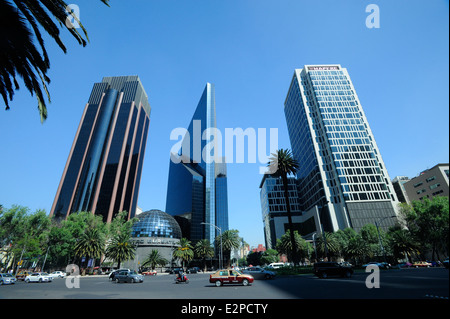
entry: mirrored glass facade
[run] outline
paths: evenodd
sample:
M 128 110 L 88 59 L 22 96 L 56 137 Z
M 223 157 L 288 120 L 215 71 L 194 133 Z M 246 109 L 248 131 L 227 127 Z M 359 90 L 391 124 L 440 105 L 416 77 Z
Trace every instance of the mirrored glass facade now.
M 223 231 L 228 230 L 227 177 L 225 163 L 219 163 L 213 158 L 213 154 L 209 152 L 201 153 L 210 141 L 201 137 L 207 130 L 216 128 L 215 92 L 213 84 L 207 83 L 182 142 L 182 146 L 177 154 L 171 154 L 166 203 L 166 212 L 170 215 L 185 219 L 188 230 L 184 231 L 192 242 L 207 238 L 212 244 L 219 233 L 214 224 Z
M 158 210 L 151 210 L 141 213 L 136 217 L 140 220 L 134 224 L 132 230 L 131 237 L 135 238 L 144 237 L 153 237 L 170 238 L 181 239 L 182 235 L 180 227 L 174 218 L 168 214 L 162 211 Z
M 50 215 L 58 219 L 66 218 L 68 214 L 79 211 L 90 211 L 102 216 L 104 221 L 108 222 L 120 211 L 127 211 L 130 217 L 134 216 L 136 208 L 142 168 L 150 119 L 150 107 L 147 96 L 138 76 L 123 76 L 121 77 L 105 77 L 101 83 L 95 83 L 78 128 L 60 184 L 57 191 Z
M 397 202 L 393 188 L 377 145 L 347 70 L 339 65 L 308 65 L 301 69 L 296 69 L 285 102 L 285 112 L 293 155 L 301 164 L 297 174 L 302 209 L 307 210 L 316 205 L 321 207 L 325 205 L 325 214 L 320 217 L 326 230 L 331 231 L 348 227 L 358 229 L 367 223 L 372 223 L 384 217 L 395 215 Z M 393 225 L 394 219 L 384 221 L 386 227 Z

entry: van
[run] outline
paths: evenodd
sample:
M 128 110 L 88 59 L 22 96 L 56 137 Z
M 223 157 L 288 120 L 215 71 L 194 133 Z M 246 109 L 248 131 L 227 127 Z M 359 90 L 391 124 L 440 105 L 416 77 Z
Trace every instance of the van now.
M 284 266 L 284 263 L 280 262 L 276 262 L 278 263 L 273 263 L 269 264 L 268 268 L 274 269 L 278 269 Z

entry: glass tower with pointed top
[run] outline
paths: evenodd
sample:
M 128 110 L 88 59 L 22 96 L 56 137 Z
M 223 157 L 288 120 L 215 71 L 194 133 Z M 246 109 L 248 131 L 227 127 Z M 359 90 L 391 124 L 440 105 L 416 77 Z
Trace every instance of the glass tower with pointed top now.
M 213 244 L 219 232 L 214 225 L 220 228 L 222 232 L 228 230 L 227 174 L 226 165 L 223 158 L 217 159 L 210 152 L 206 151 L 208 144 L 218 142 L 214 140 L 208 142 L 205 134 L 216 128 L 215 88 L 213 84 L 207 83 L 182 142 L 182 146 L 177 154 L 171 154 L 165 212 L 175 217 L 182 227 L 183 236 L 194 242 L 203 239 L 207 239 Z
M 118 77 L 104 77 L 101 83 L 95 83 L 81 119 L 55 198 L 50 214 L 57 219 L 63 219 L 73 212 L 84 211 L 89 211 L 102 216 L 105 222 L 110 222 L 119 211 L 127 211 L 129 219 L 135 216 L 142 169 L 150 118 L 150 107 L 147 96 L 138 76 L 120 76 Z

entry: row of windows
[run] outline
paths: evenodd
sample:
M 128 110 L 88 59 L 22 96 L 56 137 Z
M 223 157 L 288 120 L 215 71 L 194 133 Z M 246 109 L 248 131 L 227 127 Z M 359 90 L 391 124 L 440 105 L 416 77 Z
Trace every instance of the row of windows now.
M 329 145 L 333 147 L 335 146 L 342 145 L 342 146 L 349 145 L 366 145 L 370 144 L 370 140 L 367 138 L 356 138 L 354 139 L 330 139 L 329 141 Z
M 381 174 L 381 171 L 379 167 L 375 167 L 375 168 L 370 167 L 360 168 L 359 167 L 357 168 L 337 169 L 338 175 L 342 176 L 343 175 L 377 175 Z
M 330 94 L 325 94 L 328 91 L 323 92 L 324 91 L 319 91 L 324 93 L 324 94 L 318 94 L 316 95 L 316 99 L 318 102 L 323 101 L 329 102 L 336 101 L 355 101 L 355 100 L 354 96 L 345 96 Z
M 358 113 L 323 113 L 321 114 L 323 119 L 333 120 L 336 119 L 360 119 L 361 115 Z
M 391 199 L 389 193 L 387 192 L 377 192 L 373 193 L 344 193 L 344 199 L 347 200 L 376 200 Z
M 373 167 L 377 167 L 378 165 L 377 161 L 373 160 L 344 160 L 342 161 L 336 161 L 335 163 L 336 167 L 367 167 L 371 166 Z
M 339 177 L 341 184 L 346 184 L 346 183 L 350 184 L 352 183 L 356 184 L 371 183 L 380 183 L 383 181 L 380 175 L 361 175 L 359 176 L 341 176 Z
M 331 106 L 327 107 L 319 107 L 320 112 L 323 113 L 347 113 L 351 112 L 356 113 L 360 112 L 359 111 L 359 108 L 355 106 L 344 106 L 338 107 L 340 106 L 333 107 L 335 106 Z M 353 103 L 354 105 L 354 102 L 350 102 Z M 331 103 L 333 102 L 328 102 Z M 341 103 L 343 102 L 338 102 Z
M 440 186 L 440 183 L 437 183 L 429 186 L 430 190 L 432 190 Z M 422 188 L 424 189 L 419 190 L 415 193 L 420 194 L 421 194 L 427 191 L 426 188 Z

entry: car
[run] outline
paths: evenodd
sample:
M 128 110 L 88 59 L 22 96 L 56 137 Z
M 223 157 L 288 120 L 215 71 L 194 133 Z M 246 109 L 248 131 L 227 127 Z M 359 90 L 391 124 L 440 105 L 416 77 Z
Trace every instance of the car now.
M 40 282 L 38 283 L 45 282 L 51 282 L 53 281 L 53 277 L 47 273 L 43 272 L 36 272 L 29 275 L 25 278 L 25 282 L 29 283 L 34 282 Z
M 412 267 L 413 264 L 408 262 L 403 262 L 405 263 L 400 263 L 398 266 L 401 268 L 408 268 Z
M 260 267 L 249 267 L 241 272 L 244 274 L 248 274 L 252 276 L 253 276 L 254 279 L 272 279 L 275 277 L 276 273 L 262 268 Z
M 392 267 L 391 264 L 390 264 L 386 262 L 378 262 L 374 261 L 376 262 L 370 262 L 362 266 L 365 267 L 366 267 L 370 265 L 375 265 L 379 267 L 380 268 L 384 269 L 388 269 Z
M 349 266 L 335 262 L 316 262 L 318 263 L 314 263 L 314 273 L 317 277 L 322 278 L 326 278 L 330 276 L 337 275 L 348 278 L 352 276 L 353 274 L 353 267 Z
M 113 281 L 115 280 L 115 277 L 119 272 L 124 271 L 130 271 L 130 269 L 119 269 L 112 271 L 109 275 L 109 279 Z
M 247 286 L 252 283 L 253 283 L 254 279 L 252 275 L 244 274 L 239 271 L 231 269 L 221 269 L 210 275 L 209 282 L 215 284 L 215 286 L 219 287 L 225 284 L 241 284 Z
M 27 276 L 33 273 L 30 271 L 25 270 L 21 270 L 16 274 L 15 278 L 18 280 L 20 280 L 24 281 Z
M 190 274 L 194 274 L 202 271 L 200 269 L 199 267 L 193 267 L 188 269 L 187 269 L 186 273 Z
M 155 270 L 146 270 L 148 271 L 143 271 L 141 274 L 145 276 L 151 275 L 155 276 L 157 275 L 157 271 Z
M 170 269 L 169 274 L 177 274 L 181 272 L 184 272 L 183 268 L 179 267 L 175 267 L 177 268 Z
M 144 276 L 140 274 L 139 274 L 135 271 L 128 271 L 124 270 L 126 271 L 121 271 L 116 274 L 114 280 L 117 282 L 115 283 L 126 282 L 135 283 L 137 282 L 142 283 L 144 280 Z
M 439 263 L 435 261 L 425 261 L 431 264 L 431 267 L 438 267 L 439 265 Z
M 0 285 L 13 284 L 15 284 L 17 279 L 11 274 L 7 273 L 0 273 Z
M 449 258 L 446 258 L 443 262 L 443 264 L 445 268 L 449 269 Z
M 53 278 L 53 279 L 56 278 L 64 278 L 66 277 L 66 273 L 62 271 L 55 271 L 50 274 Z
M 428 268 L 432 266 L 432 264 L 428 262 L 424 261 L 416 261 L 418 262 L 414 262 L 412 266 L 417 268 L 421 267 L 425 267 Z
M 278 263 L 272 263 L 267 266 L 267 268 L 272 269 L 278 269 L 285 266 L 285 264 L 281 262 L 276 262 Z

